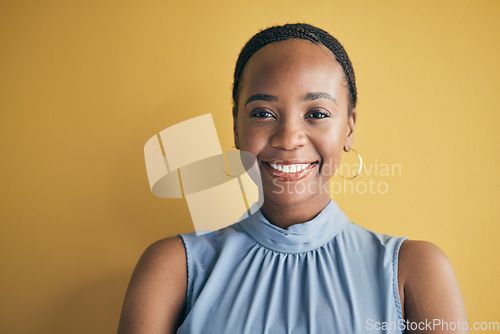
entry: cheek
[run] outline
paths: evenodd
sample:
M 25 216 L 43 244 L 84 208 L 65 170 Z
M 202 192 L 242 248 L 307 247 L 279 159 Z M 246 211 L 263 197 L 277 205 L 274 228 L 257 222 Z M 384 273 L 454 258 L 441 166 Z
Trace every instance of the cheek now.
M 339 146 L 332 146 L 326 153 L 325 151 L 323 158 L 324 158 L 324 162 L 325 170 L 322 172 L 327 175 L 332 176 L 333 175 L 340 164 L 342 158 L 343 150 L 341 145 L 337 145 Z
M 345 142 L 345 135 L 342 131 L 338 132 L 336 131 L 322 138 L 319 144 L 320 149 L 320 153 L 322 157 L 323 161 L 323 167 L 321 172 L 326 176 L 333 176 L 341 161 L 343 153 L 343 149 Z
M 241 150 L 253 153 L 256 157 L 262 150 L 266 144 L 266 136 L 260 131 L 258 129 L 247 126 L 240 124 L 238 128 L 240 149 Z

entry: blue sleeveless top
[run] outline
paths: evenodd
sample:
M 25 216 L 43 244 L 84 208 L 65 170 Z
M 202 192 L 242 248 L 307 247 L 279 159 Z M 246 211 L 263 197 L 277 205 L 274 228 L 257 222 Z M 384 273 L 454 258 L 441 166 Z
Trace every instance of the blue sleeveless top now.
M 405 238 L 376 234 L 350 222 L 334 201 L 330 202 L 313 220 L 284 229 L 270 223 L 260 211 L 240 222 L 207 234 L 196 236 L 195 232 L 179 235 L 184 243 L 187 256 L 188 277 L 185 319 L 176 333 L 260 333 L 342 333 L 346 334 L 363 333 L 402 333 L 403 319 L 398 287 L 397 269 L 399 249 Z

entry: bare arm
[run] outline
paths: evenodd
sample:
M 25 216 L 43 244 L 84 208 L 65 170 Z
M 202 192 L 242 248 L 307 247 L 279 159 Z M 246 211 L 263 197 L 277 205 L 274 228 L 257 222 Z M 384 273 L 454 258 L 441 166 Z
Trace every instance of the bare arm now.
M 171 237 L 157 242 L 148 247 L 140 259 L 135 269 L 128 287 L 123 306 L 118 329 L 118 334 L 157 334 L 174 333 L 182 320 L 184 310 L 187 285 L 187 270 L 185 249 L 180 237 Z
M 470 331 L 459 329 L 464 327 L 455 328 L 451 326 L 461 326 L 467 319 L 465 307 L 454 271 L 450 262 L 443 251 L 432 243 L 421 241 L 414 241 L 406 240 L 401 247 L 399 261 L 399 271 L 400 293 L 404 310 L 404 316 L 408 321 L 418 324 L 433 323 L 433 325 L 419 328 L 413 331 L 408 329 L 407 333 L 431 334 L 457 333 L 464 334 Z

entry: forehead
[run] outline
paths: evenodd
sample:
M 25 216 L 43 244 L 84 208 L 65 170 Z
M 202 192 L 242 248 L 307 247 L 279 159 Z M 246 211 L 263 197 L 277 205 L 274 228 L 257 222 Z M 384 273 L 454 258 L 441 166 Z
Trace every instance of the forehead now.
M 337 89 L 343 82 L 343 72 L 341 67 L 336 60 L 332 52 L 322 44 L 316 44 L 309 41 L 297 39 L 290 39 L 288 40 L 270 43 L 259 50 L 250 58 L 243 71 L 241 82 L 242 93 L 249 90 L 268 90 L 279 89 L 279 87 L 284 87 L 288 90 L 292 90 L 294 85 L 309 86 L 302 88 L 315 90 L 323 88 Z
M 286 40 L 269 43 L 260 49 L 252 55 L 247 64 L 251 63 L 253 59 L 265 57 L 274 59 L 285 56 L 288 58 L 304 56 L 310 59 L 319 60 L 320 58 L 337 63 L 334 55 L 325 45 L 318 43 L 314 43 L 310 41 L 296 38 L 291 38 Z

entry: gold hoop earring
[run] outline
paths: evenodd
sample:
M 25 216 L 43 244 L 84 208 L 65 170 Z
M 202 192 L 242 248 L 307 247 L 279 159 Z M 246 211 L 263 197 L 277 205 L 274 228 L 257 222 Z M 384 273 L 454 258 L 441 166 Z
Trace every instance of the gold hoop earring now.
M 344 179 L 353 179 L 359 175 L 362 169 L 363 161 L 361 156 L 357 151 L 352 148 L 350 149 L 355 152 L 358 156 L 360 162 L 358 171 L 357 172 L 354 176 L 350 177 L 345 177 L 338 172 L 337 173 L 338 175 Z

